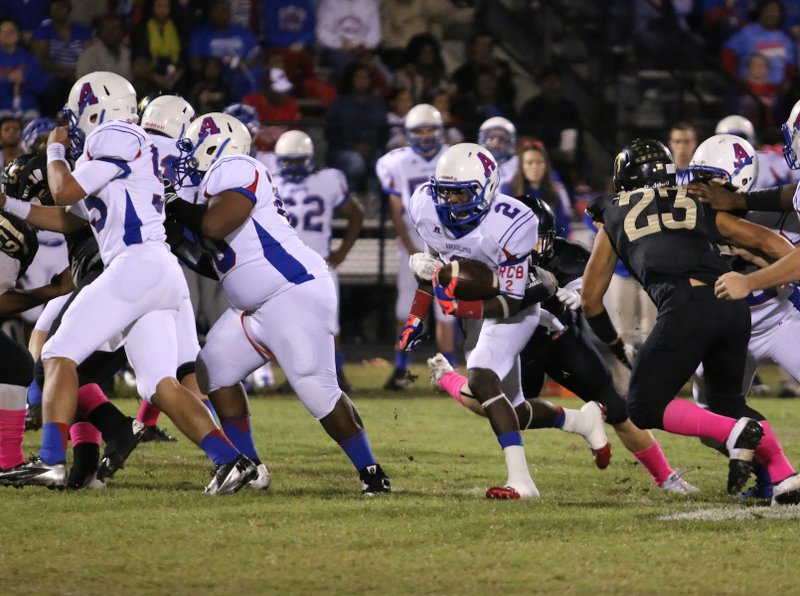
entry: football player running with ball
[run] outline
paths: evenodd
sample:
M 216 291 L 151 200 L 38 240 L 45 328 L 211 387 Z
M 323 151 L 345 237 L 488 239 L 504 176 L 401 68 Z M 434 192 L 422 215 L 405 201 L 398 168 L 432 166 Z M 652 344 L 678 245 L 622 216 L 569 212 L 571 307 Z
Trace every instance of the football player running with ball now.
M 498 194 L 499 174 L 497 162 L 489 151 L 477 144 L 463 143 L 449 148 L 440 158 L 430 183 L 420 186 L 409 200 L 409 216 L 415 228 L 425 243 L 426 251 L 447 262 L 463 259 L 478 260 L 496 271 L 500 280 L 502 293 L 487 300 L 461 300 L 456 297 L 458 277 L 454 275 L 445 287 L 438 284 L 439 269 L 433 272 L 432 283 L 421 279 L 406 324 L 402 329 L 398 345 L 401 350 L 412 350 L 424 334 L 423 321 L 435 296 L 443 313 L 466 319 L 485 319 L 475 347 L 468 356 L 469 388 L 487 415 L 504 453 L 508 470 L 508 479 L 504 485 L 487 489 L 486 496 L 492 499 L 536 499 L 539 494 L 528 469 L 517 414 L 502 388 L 501 381 L 508 373 L 539 323 L 539 305 L 521 308 L 527 282 L 529 257 L 536 245 L 538 220 L 529 208 L 514 198 Z
M 175 198 L 167 204 L 168 214 L 194 233 L 215 245 L 214 268 L 231 306 L 210 329 L 197 361 L 198 380 L 204 393 L 208 394 L 225 430 L 244 453 L 254 453 L 247 398 L 240 382 L 267 359 L 276 359 L 302 402 L 344 451 L 360 474 L 363 495 L 371 496 L 391 492 L 390 481 L 374 457 L 360 417 L 352 402 L 337 384 L 334 351 L 334 332 L 337 313 L 336 291 L 325 260 L 300 240 L 276 191 L 272 177 L 264 165 L 249 155 L 251 136 L 243 124 L 228 114 L 210 113 L 195 119 L 186 134 L 183 160 L 178 165 L 179 173 L 199 182 L 198 205 Z

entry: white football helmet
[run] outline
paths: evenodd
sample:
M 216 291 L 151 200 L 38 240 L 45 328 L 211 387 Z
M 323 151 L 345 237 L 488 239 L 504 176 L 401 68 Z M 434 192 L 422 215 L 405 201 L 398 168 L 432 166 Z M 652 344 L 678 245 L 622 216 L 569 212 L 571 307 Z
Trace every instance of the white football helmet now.
M 198 117 L 189 125 L 184 136 L 179 141 L 181 156 L 174 167 L 177 177 L 177 182 L 179 186 L 184 184 L 185 179 L 188 175 L 193 184 L 199 184 L 202 174 L 208 171 L 215 161 L 224 156 L 241 154 L 249 155 L 252 140 L 249 131 L 237 118 L 220 112 L 211 112 Z
M 432 196 L 441 222 L 458 237 L 467 233 L 477 225 L 485 216 L 498 191 L 499 183 L 499 171 L 497 162 L 491 152 L 478 144 L 470 143 L 461 143 L 448 148 L 439 159 L 431 183 Z M 451 196 L 460 191 L 466 191 L 468 199 L 459 203 L 450 203 Z
M 409 145 L 418 153 L 422 155 L 430 155 L 436 153 L 441 149 L 444 138 L 444 131 L 443 118 L 439 110 L 430 104 L 418 104 L 410 109 L 404 120 L 404 126 Z M 434 129 L 434 132 L 423 133 L 422 129 Z
M 729 115 L 719 121 L 716 126 L 715 130 L 715 134 L 730 134 L 745 138 L 753 146 L 757 145 L 757 140 L 754 126 L 750 120 L 740 115 Z
M 793 170 L 800 169 L 800 161 L 798 161 L 798 153 L 800 153 L 800 99 L 794 105 L 787 120 L 781 127 L 785 142 L 783 152 L 788 165 Z
M 114 120 L 121 120 L 138 123 L 136 92 L 130 82 L 120 75 L 105 71 L 98 71 L 83 76 L 74 83 L 70 91 L 64 111 L 70 125 L 70 134 L 73 154 L 82 152 L 84 138 L 102 123 Z
M 150 101 L 141 116 L 141 127 L 150 132 L 160 133 L 170 138 L 179 139 L 183 137 L 195 114 L 195 110 L 185 99 L 176 95 L 161 95 Z
M 285 179 L 294 182 L 299 182 L 303 180 L 314 170 L 314 149 L 312 140 L 304 131 L 292 130 L 282 134 L 275 145 L 275 152 L 280 173 Z
M 507 161 L 515 154 L 517 141 L 516 133 L 516 129 L 513 123 L 506 118 L 497 116 L 488 119 L 482 123 L 479 129 L 478 143 L 484 147 L 490 150 L 500 163 Z
M 689 164 L 688 168 L 695 178 L 721 178 L 730 183 L 740 190 L 746 192 L 752 187 L 758 175 L 758 157 L 752 144 L 742 137 L 730 134 L 717 134 L 704 141 L 696 150 Z

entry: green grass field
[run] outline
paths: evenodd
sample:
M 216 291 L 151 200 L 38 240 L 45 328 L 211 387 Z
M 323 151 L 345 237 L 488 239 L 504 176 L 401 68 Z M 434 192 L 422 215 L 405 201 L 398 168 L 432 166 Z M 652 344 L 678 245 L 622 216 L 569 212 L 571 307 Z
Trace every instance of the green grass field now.
M 300 593 L 483 594 L 487 593 L 664 594 L 792 593 L 800 580 L 796 543 L 800 507 L 777 509 L 735 501 L 724 494 L 727 460 L 691 439 L 656 433 L 674 467 L 689 471 L 686 478 L 703 490 L 698 496 L 678 497 L 662 494 L 612 434 L 614 460 L 606 471 L 597 471 L 581 438 L 552 430 L 525 433 L 526 450 L 542 499 L 523 502 L 485 501 L 483 490 L 506 479 L 502 455 L 487 421 L 470 414 L 448 397 L 431 394 L 423 375 L 409 394 L 386 394 L 377 389 L 389 371 L 353 367 L 348 373 L 358 390 L 354 395 L 371 436 L 373 448 L 393 480 L 395 493 L 379 499 L 361 499 L 358 479 L 347 460 L 295 398 L 267 396 L 252 400 L 256 444 L 273 474 L 273 486 L 265 495 L 246 491 L 223 499 L 201 495 L 211 467 L 201 452 L 183 438 L 176 444 L 142 444 L 104 491 L 59 493 L 35 488 L 1 488 L 0 594 L 202 594 Z M 800 400 L 756 399 L 752 403 L 770 417 L 793 462 L 800 456 Z M 39 433 L 26 434 L 26 451 L 38 448 Z M 131 414 L 138 406 L 134 399 L 120 399 L 117 404 Z M 578 400 L 560 400 L 567 407 L 579 407 Z M 174 427 L 162 417 L 161 424 L 174 433 Z

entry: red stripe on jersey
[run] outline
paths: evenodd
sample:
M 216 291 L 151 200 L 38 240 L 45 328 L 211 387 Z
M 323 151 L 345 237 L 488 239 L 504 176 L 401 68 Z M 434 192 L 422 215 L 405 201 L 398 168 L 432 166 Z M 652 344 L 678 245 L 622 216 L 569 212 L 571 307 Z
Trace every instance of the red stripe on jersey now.
M 259 177 L 259 173 L 256 169 L 255 176 L 255 178 L 253 182 L 244 189 L 248 191 L 255 195 Z

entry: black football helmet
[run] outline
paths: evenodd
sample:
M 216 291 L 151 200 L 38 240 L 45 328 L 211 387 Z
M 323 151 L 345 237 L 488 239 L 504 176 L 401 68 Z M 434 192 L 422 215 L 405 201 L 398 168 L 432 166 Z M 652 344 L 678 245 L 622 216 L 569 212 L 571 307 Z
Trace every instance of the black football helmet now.
M 538 218 L 538 235 L 540 242 L 540 247 L 539 256 L 546 258 L 552 255 L 554 248 L 554 241 L 557 234 L 555 223 L 555 215 L 549 204 L 541 198 L 527 195 L 518 198 L 530 208 Z
M 47 179 L 47 158 L 45 154 L 33 153 L 27 153 L 16 158 L 5 167 L 0 181 L 4 194 L 25 201 L 37 203 L 42 205 L 53 206 L 55 203 L 50 192 Z
M 651 139 L 636 139 L 621 150 L 615 158 L 613 180 L 615 188 L 618 192 L 634 190 L 638 188 L 649 187 L 653 188 L 671 186 L 676 184 L 675 166 L 671 153 L 667 147 L 659 141 Z

